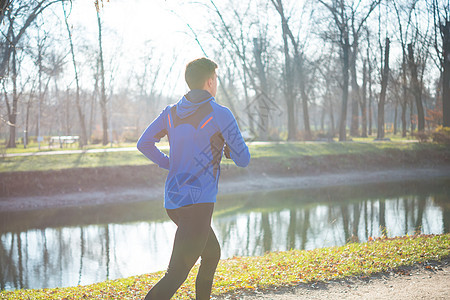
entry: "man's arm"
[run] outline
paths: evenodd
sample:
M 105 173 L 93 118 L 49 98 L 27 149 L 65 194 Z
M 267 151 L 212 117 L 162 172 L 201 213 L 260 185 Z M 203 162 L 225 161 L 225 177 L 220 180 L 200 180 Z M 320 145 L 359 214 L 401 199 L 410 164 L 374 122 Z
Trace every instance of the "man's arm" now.
M 232 113 L 229 109 L 225 108 L 222 115 L 219 118 L 219 126 L 226 143 L 225 152 L 225 156 L 232 159 L 236 165 L 241 167 L 245 167 L 249 164 L 250 160 L 250 154 L 247 146 L 242 136 L 235 118 Z
M 147 128 L 143 133 L 139 139 L 137 143 L 137 147 L 139 151 L 143 153 L 144 155 L 162 168 L 169 170 L 169 157 L 164 153 L 159 150 L 155 145 L 155 143 L 161 141 L 159 140 L 167 134 L 166 121 L 168 110 L 167 108 L 161 112 L 161 113 Z

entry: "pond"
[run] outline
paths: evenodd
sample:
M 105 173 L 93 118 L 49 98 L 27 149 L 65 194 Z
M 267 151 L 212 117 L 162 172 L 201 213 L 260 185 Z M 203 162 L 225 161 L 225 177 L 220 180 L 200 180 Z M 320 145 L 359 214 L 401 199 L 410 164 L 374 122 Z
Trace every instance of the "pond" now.
M 296 249 L 310 249 L 344 244 L 348 242 L 365 242 L 369 237 L 409 235 L 416 233 L 437 234 L 450 232 L 450 179 L 441 179 L 433 181 L 374 184 L 304 190 L 281 190 L 222 195 L 218 197 L 212 224 L 222 248 L 222 258 L 261 255 L 268 251 Z M 167 217 L 160 201 L 144 201 L 132 203 L 74 208 L 49 209 L 38 211 L 0 213 L 0 277 L 1 289 L 46 288 L 82 285 L 166 269 L 170 256 L 176 227 Z

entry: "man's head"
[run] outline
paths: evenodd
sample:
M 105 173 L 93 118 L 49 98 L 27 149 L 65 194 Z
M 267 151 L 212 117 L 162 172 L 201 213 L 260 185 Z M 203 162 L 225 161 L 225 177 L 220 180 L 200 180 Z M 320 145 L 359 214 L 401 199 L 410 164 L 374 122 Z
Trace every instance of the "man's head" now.
M 200 89 L 207 90 L 211 95 L 215 97 L 217 89 L 217 76 L 215 71 L 218 66 L 215 62 L 209 59 L 205 58 L 199 58 L 188 63 L 186 67 L 185 74 L 185 78 L 186 82 L 191 90 L 196 89 Z

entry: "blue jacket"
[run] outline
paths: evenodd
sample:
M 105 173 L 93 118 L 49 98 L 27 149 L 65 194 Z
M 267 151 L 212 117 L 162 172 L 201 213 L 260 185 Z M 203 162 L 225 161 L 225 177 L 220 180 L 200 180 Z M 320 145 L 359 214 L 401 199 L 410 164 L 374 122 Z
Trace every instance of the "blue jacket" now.
M 162 168 L 169 170 L 165 185 L 165 208 L 173 209 L 192 204 L 201 203 L 216 202 L 220 172 L 220 163 L 225 143 L 230 147 L 231 158 L 237 166 L 246 167 L 250 160 L 250 153 L 239 129 L 235 118 L 229 109 L 218 104 L 208 91 L 202 90 L 192 90 L 174 105 L 167 106 L 161 113 L 146 129 L 137 143 L 137 147 L 144 155 Z M 170 147 L 169 156 L 160 151 L 154 144 L 166 135 L 168 136 Z

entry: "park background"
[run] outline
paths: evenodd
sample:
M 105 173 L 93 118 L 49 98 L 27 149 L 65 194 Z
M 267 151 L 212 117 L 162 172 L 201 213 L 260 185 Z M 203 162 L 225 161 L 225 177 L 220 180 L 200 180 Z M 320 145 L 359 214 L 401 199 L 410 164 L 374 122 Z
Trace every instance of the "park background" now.
M 19 0 L 2 2 L 1 43 L 0 159 L 1 290 L 6 299 L 48 298 L 113 297 L 133 299 L 141 297 L 160 275 L 154 272 L 165 269 L 175 228 L 168 221 L 162 208 L 163 186 L 166 173 L 137 152 L 135 143 L 144 129 L 166 105 L 174 103 L 188 91 L 183 79 L 186 62 L 205 55 L 218 63 L 219 87 L 216 101 L 232 110 L 249 145 L 252 161 L 246 170 L 234 166 L 230 160 L 222 160 L 220 192 L 213 222 L 223 247 L 222 262 L 214 291 L 216 295 L 248 292 L 363 274 L 367 275 L 418 262 L 443 259 L 449 256 L 450 209 L 448 188 L 450 175 L 449 60 L 444 60 L 450 42 L 449 1 L 279 1 L 104 1 Z M 192 297 L 192 279 L 180 290 L 179 299 Z M 337 260 L 317 260 L 335 252 Z M 359 257 L 361 264 L 354 265 L 346 257 Z M 164 140 L 158 145 L 167 153 L 169 144 Z M 364 250 L 375 246 L 380 257 Z M 409 238 L 391 240 L 395 235 Z
M 2 90 L 0 133 L 7 148 L 34 144 L 41 139 L 43 144 L 48 144 L 51 136 L 78 136 L 81 145 L 135 142 L 143 130 L 166 105 L 178 101 L 187 90 L 183 72 L 187 61 L 206 55 L 218 62 L 219 86 L 217 101 L 229 107 L 237 118 L 240 126 L 251 138 L 261 140 L 311 140 L 336 138 L 343 141 L 357 137 L 384 138 L 386 133 L 403 137 L 417 135 L 426 140 L 443 123 L 448 94 L 448 62 L 443 59 L 448 40 L 448 4 L 444 1 L 378 1 L 222 1 L 218 3 L 211 1 L 114 1 L 97 3 L 90 1 L 13 1 L 3 15 L 2 22 L 3 43 L 1 68 Z

